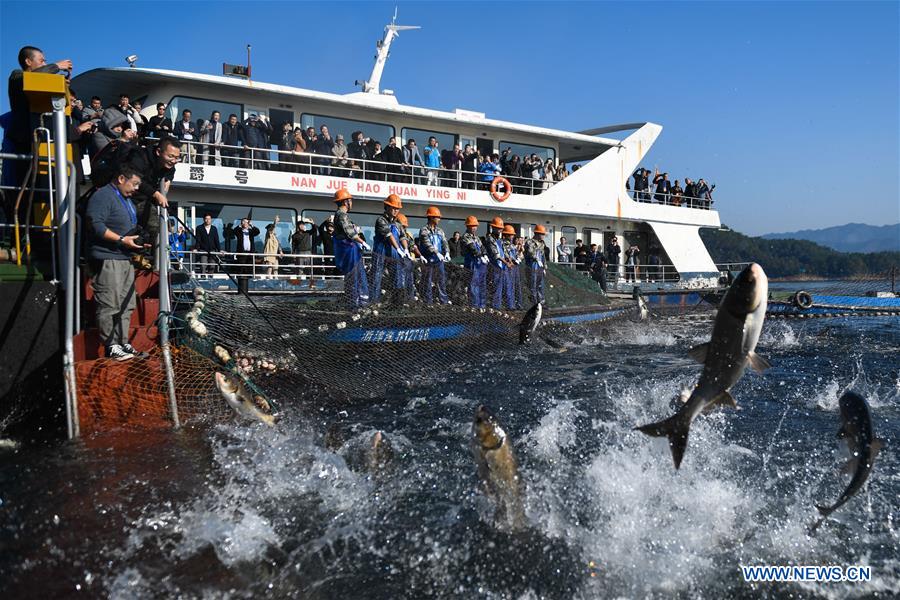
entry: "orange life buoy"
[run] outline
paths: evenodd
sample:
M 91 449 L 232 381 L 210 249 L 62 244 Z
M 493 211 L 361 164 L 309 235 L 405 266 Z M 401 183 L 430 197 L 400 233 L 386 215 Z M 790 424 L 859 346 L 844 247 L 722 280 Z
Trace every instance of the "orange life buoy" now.
M 512 189 L 508 180 L 503 177 L 495 176 L 490 186 L 490 192 L 494 199 L 500 202 L 504 202 L 510 196 Z M 501 182 L 505 188 L 503 193 L 498 192 L 497 188 Z

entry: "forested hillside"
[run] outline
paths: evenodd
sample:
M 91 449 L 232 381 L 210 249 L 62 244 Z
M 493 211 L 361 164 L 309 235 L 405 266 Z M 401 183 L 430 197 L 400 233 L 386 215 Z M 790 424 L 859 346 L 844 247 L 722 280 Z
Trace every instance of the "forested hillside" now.
M 701 235 L 715 263 L 751 261 L 760 263 L 770 277 L 787 277 L 799 275 L 829 277 L 851 277 L 885 272 L 894 267 L 900 268 L 900 252 L 854 253 L 842 253 L 809 241 L 789 239 L 777 240 L 750 237 L 737 232 L 703 229 Z

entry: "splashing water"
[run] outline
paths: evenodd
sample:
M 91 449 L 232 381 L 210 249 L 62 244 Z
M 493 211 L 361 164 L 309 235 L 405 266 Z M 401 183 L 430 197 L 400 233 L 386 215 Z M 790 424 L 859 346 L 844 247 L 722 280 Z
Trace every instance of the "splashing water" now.
M 719 410 L 695 420 L 682 469 L 675 471 L 666 441 L 642 435 L 631 428 L 673 413 L 677 396 L 696 382 L 700 367 L 685 356 L 688 348 L 709 338 L 709 323 L 664 318 L 629 324 L 568 344 L 566 353 L 550 352 L 540 343 L 488 357 L 398 401 L 335 406 L 327 398 L 299 400 L 276 430 L 245 423 L 135 437 L 111 434 L 77 444 L 0 456 L 0 526 L 6 551 L 0 557 L 0 574 L 10 597 L 87 594 L 117 598 L 170 597 L 452 597 L 523 598 L 807 596 L 837 598 L 892 594 L 900 584 L 897 517 L 900 384 L 896 363 L 900 326 L 887 319 L 767 323 L 758 350 L 775 365 L 764 376 L 749 372 L 732 390 L 741 410 Z M 496 526 L 493 506 L 477 480 L 469 440 L 474 409 L 489 404 L 511 438 L 525 486 L 526 529 L 511 533 Z M 810 537 L 816 502 L 835 500 L 847 483 L 836 471 L 839 464 L 837 397 L 851 386 L 869 398 L 877 434 L 887 441 L 866 487 Z M 874 580 L 861 584 L 747 584 L 741 579 L 740 565 L 871 565 Z M 383 431 L 393 450 L 388 468 L 372 470 L 360 458 L 375 431 Z M 329 443 L 326 432 L 337 429 L 342 437 Z

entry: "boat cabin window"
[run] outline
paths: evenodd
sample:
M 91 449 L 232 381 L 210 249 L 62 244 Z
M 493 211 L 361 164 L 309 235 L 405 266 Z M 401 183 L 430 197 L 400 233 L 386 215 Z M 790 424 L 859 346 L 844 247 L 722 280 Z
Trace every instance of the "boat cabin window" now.
M 170 101 L 168 105 L 168 115 L 174 124 L 182 119 L 182 111 L 186 109 L 191 111 L 191 119 L 196 122 L 199 118 L 204 121 L 209 121 L 213 111 L 220 111 L 220 121 L 223 123 L 227 122 L 230 114 L 236 114 L 241 121 L 242 109 L 242 105 L 220 101 L 181 96 L 174 96 Z
M 302 129 L 313 127 L 318 135 L 321 126 L 326 125 L 333 140 L 339 133 L 344 136 L 345 144 L 349 146 L 352 141 L 352 133 L 356 131 L 362 131 L 365 137 L 382 143 L 382 146 L 387 146 L 389 138 L 394 136 L 394 127 L 389 125 L 378 123 L 361 121 L 343 118 L 303 113 L 301 117 Z
M 644 262 L 646 259 L 649 248 L 648 240 L 649 236 L 646 232 L 638 231 L 625 231 L 623 236 L 625 241 L 625 250 L 634 245 L 638 245 L 642 253 L 640 260 Z
M 423 150 L 427 144 L 429 138 L 433 136 L 437 139 L 439 151 L 452 150 L 454 145 L 457 141 L 458 136 L 454 134 L 410 128 L 403 128 L 401 131 L 402 135 L 403 145 L 407 143 L 409 139 L 414 139 L 424 160 Z
M 255 252 L 261 253 L 265 241 L 266 225 L 273 223 L 276 215 L 280 217 L 280 221 L 276 226 L 276 235 L 282 248 L 291 248 L 290 237 L 296 227 L 297 211 L 289 208 L 250 207 L 235 205 L 211 204 L 200 204 L 185 208 L 195 216 L 189 221 L 193 231 L 202 224 L 204 215 L 208 213 L 212 216 L 212 223 L 218 230 L 223 250 L 227 252 L 234 251 L 236 246 L 233 230 L 240 227 L 241 218 L 250 218 L 252 225 L 258 228 L 260 232 L 255 241 Z M 192 238 L 188 245 L 192 248 L 194 242 Z
M 566 242 L 565 246 L 569 248 L 574 248 L 576 239 L 578 239 L 577 229 L 572 226 L 562 226 L 560 229 L 560 239 L 565 236 Z M 556 246 L 561 242 L 557 241 L 554 245 L 553 250 L 554 256 L 556 256 Z M 571 255 L 569 259 L 575 259 Z
M 493 140 L 484 138 L 476 138 L 476 148 L 478 153 L 483 157 L 488 157 L 492 155 L 495 151 L 494 144 Z
M 556 152 L 553 148 L 537 146 L 506 141 L 501 141 L 499 146 L 501 153 L 508 148 L 510 149 L 510 155 L 518 155 L 523 158 L 532 154 L 537 154 L 544 162 L 549 158 L 555 160 L 556 156 Z

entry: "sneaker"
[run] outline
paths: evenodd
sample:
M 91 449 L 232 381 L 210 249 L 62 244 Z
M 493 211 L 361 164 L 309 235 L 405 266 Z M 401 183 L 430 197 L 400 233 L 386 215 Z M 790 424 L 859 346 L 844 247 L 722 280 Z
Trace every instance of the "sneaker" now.
M 106 354 L 107 358 L 118 361 L 126 361 L 134 358 L 134 354 L 128 352 L 120 345 L 112 345 L 107 348 Z
M 129 344 L 127 343 L 122 345 L 123 350 L 127 353 L 131 354 L 133 357 L 140 358 L 145 358 L 150 355 L 145 352 L 139 351 Z

